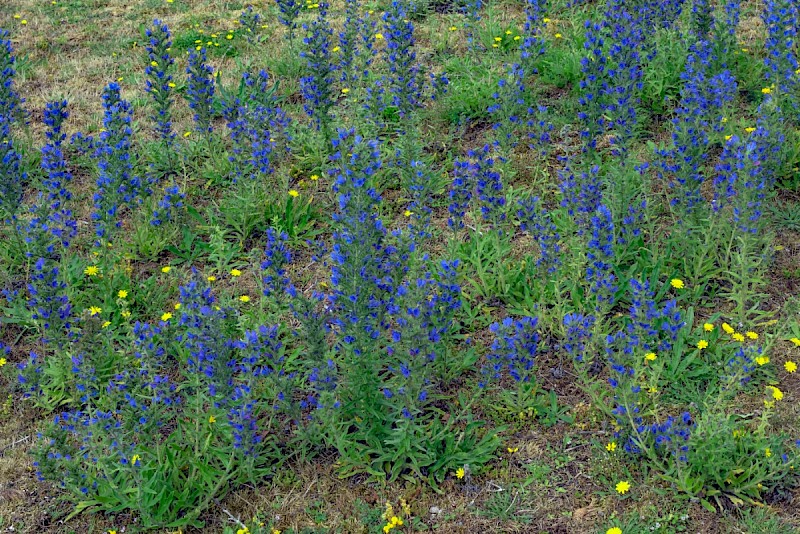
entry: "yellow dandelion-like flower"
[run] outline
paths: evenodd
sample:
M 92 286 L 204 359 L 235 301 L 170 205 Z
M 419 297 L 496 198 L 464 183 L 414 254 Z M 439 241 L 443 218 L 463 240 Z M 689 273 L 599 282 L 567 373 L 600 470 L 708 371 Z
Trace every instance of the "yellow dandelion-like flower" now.
M 111 321 L 106 321 L 102 323 L 101 328 L 105 328 L 104 329 L 111 325 Z
M 226 37 L 227 40 L 231 40 L 233 39 L 233 35 L 231 34 L 227 34 Z
M 239 301 L 243 302 L 244 303 L 250 302 L 250 297 L 247 295 L 243 295 L 239 297 Z
M 563 37 L 562 34 L 558 33 L 557 33 L 553 36 L 557 39 L 561 39 Z
M 770 358 L 767 356 L 763 356 L 763 355 L 755 358 L 755 363 L 756 361 L 757 365 L 762 366 L 767 364 L 770 362 Z
M 89 266 L 88 266 L 84 269 L 83 273 L 88 276 L 96 276 L 98 275 L 100 271 L 99 267 L 93 265 Z
M 512 454 L 518 452 L 519 448 L 520 447 L 508 447 L 507 450 L 507 452 Z
M 289 196 L 295 198 L 299 196 L 299 192 L 296 190 L 293 189 L 288 192 Z
M 708 347 L 709 345 L 708 341 L 704 340 L 699 340 L 696 346 L 699 350 L 702 350 Z
M 465 469 L 462 467 L 460 467 L 456 470 L 455 475 L 458 480 L 465 478 Z
M 605 449 L 609 452 L 613 452 L 617 449 L 617 445 L 615 441 L 614 443 L 613 441 L 606 444 Z
M 409 210 L 405 210 L 403 214 L 405 217 L 409 217 L 414 214 Z
M 752 133 L 757 129 L 753 127 L 747 127 L 746 129 L 745 127 L 745 132 L 750 133 Z
M 214 424 L 216 421 L 216 420 L 215 416 L 211 415 L 210 415 L 208 419 L 208 421 L 210 424 Z
M 99 314 L 102 312 L 102 308 L 97 306 L 91 306 L 88 310 L 91 316 L 94 316 Z
M 778 388 L 774 386 L 767 386 L 767 389 L 770 390 L 773 399 L 777 401 L 779 401 L 783 399 L 784 395 L 782 391 Z
M 765 448 L 765 457 L 770 458 L 772 455 L 771 449 L 769 448 Z
M 374 39 L 377 40 L 383 40 L 384 38 L 383 34 L 381 33 L 377 33 L 374 35 Z
M 165 273 L 169 273 L 171 270 L 171 266 L 165 266 L 161 268 L 161 272 L 167 274 Z
M 682 279 L 675 278 L 670 281 L 670 284 L 673 288 L 678 289 L 682 289 L 686 286 L 685 285 Z
M 726 135 L 725 138 L 726 141 L 730 141 L 731 140 L 733 136 L 731 135 Z
M 796 363 L 792 361 L 786 361 L 784 364 L 784 368 L 788 373 L 792 373 L 796 372 L 798 367 Z
M 187 137 L 191 136 L 191 131 L 188 131 L 184 132 L 183 137 L 185 138 L 189 138 Z
M 214 282 L 216 279 L 216 277 L 212 275 L 211 275 L 207 277 L 207 281 L 210 282 Z
M 341 92 L 343 95 L 347 95 L 350 91 L 350 89 L 348 88 L 343 88 L 342 87 Z
M 761 92 L 764 94 L 770 94 L 772 93 L 772 89 L 768 87 L 764 87 L 766 88 L 762 88 Z
M 627 481 L 621 481 L 616 484 L 615 488 L 617 492 L 621 495 L 623 495 L 629 491 L 631 487 L 631 484 Z
M 310 180 L 314 181 L 318 181 L 319 180 L 319 176 L 315 174 L 310 176 Z
M 745 339 L 744 335 L 740 333 L 736 332 L 730 336 L 735 341 L 739 342 L 743 342 Z
M 0 357 L 0 367 L 6 366 L 7 362 L 6 358 L 2 357 Z
M 606 532 L 606 534 L 623 534 L 623 531 L 618 527 L 611 527 L 613 528 L 609 528 Z
M 126 311 L 121 312 L 121 316 L 124 318 L 128 318 L 131 316 L 131 312 L 126 310 Z
M 735 329 L 732 327 L 727 323 L 722 323 L 722 328 L 725 333 L 730 335 L 735 333 Z
M 175 310 L 179 310 L 181 307 L 181 303 L 179 302 L 174 304 L 174 308 Z
M 652 352 L 648 352 L 650 353 L 646 353 L 645 356 L 644 355 L 646 361 L 655 361 L 657 358 L 656 354 Z
M 28 21 L 26 19 L 22 19 L 20 23 L 23 25 L 27 25 Z
M 451 31 L 457 31 L 457 27 L 456 26 L 452 26 L 448 29 Z
M 173 316 L 173 314 L 169 312 L 165 312 L 161 317 L 161 321 L 169 321 Z
M 233 277 L 238 277 L 242 275 L 242 272 L 238 269 L 233 269 L 230 271 L 230 275 Z
M 758 335 L 756 332 L 751 331 L 747 331 L 745 334 L 745 336 L 749 339 L 753 340 L 757 340 L 759 336 Z
M 119 290 L 117 294 L 118 297 L 122 299 L 123 299 L 127 298 L 128 294 L 128 291 L 126 290 Z
M 710 323 L 704 323 L 703 327 L 704 331 L 708 332 L 712 332 L 714 329 L 714 325 Z
M 800 338 L 794 337 L 789 340 L 789 341 L 793 343 L 796 347 L 800 347 Z

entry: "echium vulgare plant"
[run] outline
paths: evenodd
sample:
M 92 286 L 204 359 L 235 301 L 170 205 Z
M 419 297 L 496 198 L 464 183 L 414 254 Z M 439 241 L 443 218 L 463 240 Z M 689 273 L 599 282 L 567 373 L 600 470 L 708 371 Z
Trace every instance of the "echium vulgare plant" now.
M 709 0 L 692 0 L 692 7 L 690 15 L 690 35 L 696 40 L 708 40 L 714 21 L 714 8 L 713 3 Z
M 335 103 L 334 90 L 336 66 L 331 55 L 332 31 L 327 14 L 327 4 L 320 3 L 316 17 L 310 25 L 304 23 L 303 28 L 307 35 L 303 41 L 304 45 L 301 54 L 306 63 L 305 75 L 301 79 L 301 89 L 304 100 L 304 110 L 311 119 L 316 129 L 322 132 L 327 143 L 331 141 L 332 132 L 330 131 L 331 111 Z
M 174 60 L 170 53 L 172 44 L 170 30 L 166 24 L 156 18 L 151 27 L 146 29 L 145 34 L 148 42 L 145 48 L 149 62 L 145 70 L 146 77 L 145 88 L 146 92 L 151 95 L 154 105 L 154 113 L 151 117 L 155 125 L 155 132 L 165 145 L 170 146 L 175 136 L 172 127 L 172 118 L 173 90 L 175 86 L 172 75 Z
M 27 181 L 27 174 L 22 167 L 21 154 L 15 149 L 11 134 L 11 118 L 0 115 L 0 207 L 4 221 L 13 224 L 23 199 L 23 188 Z
M 303 8 L 303 2 L 296 0 L 276 0 L 279 10 L 278 20 L 288 29 L 287 36 L 291 44 L 294 39 L 294 35 L 297 28 L 298 27 L 297 20 Z
M 412 261 L 415 244 L 398 232 L 388 233 L 376 212 L 381 198 L 375 189 L 376 173 L 382 168 L 378 143 L 358 137 L 353 130 L 341 130 L 334 142 L 335 153 L 331 157 L 331 173 L 338 202 L 331 257 L 332 291 L 329 304 L 330 315 L 316 313 L 317 320 L 329 321 L 336 335 L 327 361 L 317 361 L 309 379 L 317 397 L 314 417 L 323 421 L 327 439 L 340 450 L 345 475 L 365 472 L 394 480 L 408 471 L 435 484 L 451 469 L 465 463 L 478 466 L 486 461 L 496 445 L 494 434 L 479 440 L 473 423 L 458 431 L 452 424 L 462 416 L 456 415 L 444 423 L 433 405 L 437 395 L 433 378 L 437 365 L 442 365 L 454 329 L 454 314 L 460 306 L 460 286 L 455 282 L 457 263 L 442 262 L 436 267 L 426 268 L 427 257 L 419 259 L 420 269 Z M 270 277 L 280 287 L 291 287 L 278 269 Z M 285 263 L 285 255 L 277 251 L 271 255 L 271 265 Z M 467 411 L 472 399 L 458 408 Z M 313 314 L 299 320 L 308 323 Z M 304 324 L 304 332 L 314 332 Z
M 713 29 L 713 35 L 711 39 L 721 68 L 727 68 L 731 57 L 737 47 L 737 41 L 736 32 L 739 24 L 741 12 L 741 0 L 725 0 L 721 10 L 716 14 Z
M 115 81 L 104 88 L 103 97 L 104 118 L 103 123 L 104 131 L 101 132 L 95 146 L 95 155 L 99 172 L 97 180 L 97 191 L 94 195 L 94 204 L 95 210 L 92 215 L 98 240 L 108 242 L 113 239 L 115 231 L 120 225 L 118 211 L 131 202 L 141 191 L 141 180 L 134 175 L 132 158 L 133 158 L 131 143 L 132 130 L 131 126 L 132 110 L 130 103 L 120 98 L 120 86 Z
M 220 309 L 210 291 L 194 280 L 181 287 L 181 315 L 155 325 L 136 323 L 131 331 L 133 351 L 107 383 L 99 379 L 91 353 L 73 353 L 71 371 L 80 405 L 57 415 L 41 436 L 35 460 L 40 478 L 59 483 L 76 502 L 100 511 L 137 511 L 143 528 L 201 526 L 198 515 L 237 484 L 256 480 L 271 471 L 281 460 L 274 446 L 288 431 L 280 417 L 283 400 L 293 397 L 285 370 L 284 347 L 278 327 L 263 326 L 240 334 L 230 310 Z
M 518 201 L 519 208 L 517 213 L 521 229 L 529 234 L 537 244 L 539 251 L 539 255 L 535 266 L 541 270 L 543 277 L 549 277 L 554 275 L 562 263 L 561 259 L 560 236 L 549 211 L 541 205 L 540 199 L 534 196 L 530 196 Z
M 10 37 L 10 33 L 6 30 L 0 28 L 0 118 L 4 118 L 10 122 L 16 121 L 23 122 L 26 120 L 26 113 L 22 105 L 24 101 L 15 90 L 14 84 L 15 66 L 16 60 Z
M 186 71 L 188 76 L 186 95 L 190 107 L 194 113 L 193 117 L 196 131 L 204 135 L 209 134 L 212 130 L 211 120 L 213 115 L 212 107 L 215 88 L 213 70 L 207 63 L 206 50 L 204 46 L 198 51 L 194 49 L 190 50 L 188 64 Z
M 768 33 L 765 45 L 767 54 L 764 60 L 766 67 L 766 78 L 776 87 L 779 97 L 787 102 L 790 107 L 785 110 L 787 117 L 792 116 L 796 123 L 800 121 L 800 64 L 798 60 L 797 35 L 800 30 L 800 10 L 795 2 L 791 0 L 765 0 L 763 17 Z
M 527 78 L 536 73 L 535 64 L 539 57 L 545 53 L 544 30 L 545 22 L 545 11 L 547 7 L 547 0 L 526 0 L 525 7 L 526 20 L 524 26 L 524 33 L 522 41 L 520 45 L 520 59 L 519 63 L 523 73 L 523 77 Z
M 672 147 L 658 151 L 660 168 L 659 173 L 670 181 L 671 193 L 671 205 L 682 219 L 701 208 L 704 202 L 700 189 L 710 173 L 706 166 L 712 134 L 723 130 L 726 106 L 732 101 L 736 93 L 736 80 L 727 69 L 715 73 L 712 67 L 715 63 L 711 44 L 705 41 L 699 41 L 691 46 L 684 72 L 680 75 L 683 82 L 680 102 L 675 111 L 676 116 L 673 120 Z
M 243 74 L 241 87 L 245 93 L 224 104 L 224 111 L 233 144 L 232 154 L 228 157 L 234 168 L 235 180 L 245 177 L 256 177 L 272 173 L 274 169 L 274 162 L 289 150 L 289 139 L 288 133 L 289 119 L 278 105 L 276 94 L 277 83 L 270 84 L 270 78 L 267 72 L 263 70 L 255 76 L 247 72 Z

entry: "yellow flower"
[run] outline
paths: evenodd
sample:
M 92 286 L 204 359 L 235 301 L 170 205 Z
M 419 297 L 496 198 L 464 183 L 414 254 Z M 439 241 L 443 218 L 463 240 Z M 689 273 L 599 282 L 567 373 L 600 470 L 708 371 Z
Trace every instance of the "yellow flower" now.
M 376 33 L 374 37 L 376 41 L 377 40 L 381 40 L 384 39 L 384 35 L 383 37 L 382 33 Z
M 318 181 L 319 180 L 319 176 L 315 174 L 310 176 L 310 180 L 314 181 Z
M 757 129 L 753 127 L 747 127 L 749 128 L 745 128 L 745 130 L 747 133 L 751 133 L 755 131 Z
M 724 332 L 730 335 L 736 332 L 735 331 L 728 323 L 722 323 L 722 328 Z
M 341 50 L 339 46 L 336 46 L 332 48 L 332 52 L 337 53 L 335 52 L 340 52 L 340 50 Z
M 109 529 L 108 534 L 117 534 L 117 531 L 115 530 L 110 530 Z
M 216 421 L 216 420 L 215 416 L 211 415 L 210 417 L 209 415 L 208 421 L 210 424 L 214 424 Z
M 609 528 L 606 532 L 606 534 L 623 534 L 623 531 L 618 527 L 611 527 L 613 528 Z
M 546 24 L 551 22 L 551 19 L 547 18 L 543 18 L 543 22 L 546 23 Z
M 102 308 L 101 308 L 97 306 L 91 306 L 88 310 L 91 316 L 94 316 L 102 312 Z
M 173 82 L 170 82 L 166 85 L 171 88 L 175 88 L 176 86 L 177 85 Z
M 684 283 L 681 279 L 675 278 L 670 281 L 670 284 L 673 288 L 678 289 L 682 289 L 685 287 Z
M 409 210 L 405 210 L 403 214 L 405 215 L 403 216 L 410 217 L 414 213 Z
M 741 429 L 735 429 L 732 434 L 735 439 L 739 439 L 745 436 L 745 431 Z
M 452 26 L 448 29 L 451 31 L 457 31 L 457 27 L 456 26 Z
M 186 138 L 187 138 L 191 135 L 191 131 L 187 131 L 182 135 Z
M 126 310 L 126 311 L 121 312 L 121 316 L 124 318 L 128 318 L 131 316 L 131 312 Z
M 12 18 L 16 19 L 20 19 L 22 15 L 16 14 L 12 16 L 14 17 Z
M 229 274 L 233 277 L 237 277 L 241 276 L 242 272 L 240 270 L 236 269 L 232 269 Z
M 169 266 L 165 266 L 161 268 L 161 272 L 164 273 L 169 273 L 171 269 L 171 267 Z
M 745 339 L 743 334 L 736 332 L 731 336 L 733 340 L 739 342 L 743 342 L 744 340 Z
M 2 357 L 0 357 L 0 367 L 2 367 L 7 364 L 7 362 L 6 358 Z
M 758 335 L 756 332 L 751 331 L 747 331 L 745 334 L 746 337 L 752 340 L 757 340 L 759 336 Z
M 646 361 L 653 361 L 657 359 L 657 357 L 655 353 L 651 352 L 647 353 L 644 355 Z
M 169 312 L 165 312 L 161 317 L 161 321 L 169 321 L 173 316 L 173 314 Z
M 181 303 L 179 302 L 174 304 L 174 308 L 175 310 L 179 310 L 181 307 Z
M 126 290 L 119 290 L 118 293 L 118 297 L 122 299 L 125 299 L 128 295 L 128 291 Z
M 518 452 L 519 448 L 520 447 L 508 447 L 507 449 L 508 453 L 512 453 L 511 454 Z
M 790 341 L 795 345 L 795 346 L 800 347 L 800 338 L 794 337 L 789 340 Z
M 342 87 L 341 92 L 343 95 L 347 95 L 350 91 L 350 89 L 348 88 L 343 88 Z
M 250 534 L 250 532 L 247 526 L 244 526 L 246 527 L 237 530 L 237 534 Z
M 494 40 L 496 42 L 500 42 L 502 41 L 502 37 L 495 37 Z
M 622 495 L 623 495 L 629 491 L 631 487 L 630 483 L 627 481 L 621 481 L 616 484 L 615 488 L 618 493 Z
M 136 454 L 132 456 L 131 460 L 131 464 L 135 464 L 134 465 L 141 459 L 140 455 Z
M 766 448 L 764 452 L 766 457 L 769 458 L 772 456 L 772 453 L 770 448 Z
M 505 33 L 507 35 L 512 35 L 512 31 L 508 30 L 506 30 Z
M 465 474 L 465 469 L 462 467 L 460 467 L 456 470 L 455 475 L 458 480 L 459 478 L 459 480 L 464 478 Z
M 105 321 L 101 326 L 102 328 L 106 328 L 111 325 L 111 321 Z
M 233 35 L 232 34 L 228 34 L 227 36 L 226 34 L 226 38 L 227 40 L 231 40 L 233 39 Z
M 709 344 L 708 341 L 704 340 L 700 340 L 696 345 L 699 350 L 702 350 L 708 347 Z
M 239 297 L 239 300 L 244 303 L 246 303 L 250 301 L 250 297 L 246 295 L 243 295 Z
M 273 529 L 271 533 L 272 534 L 281 534 L 281 531 L 277 529 Z
M 521 36 L 518 35 L 514 37 L 514 40 L 517 41 L 521 40 Z
M 28 21 L 26 19 L 22 19 L 24 20 L 21 20 L 21 24 L 23 25 L 27 25 Z
M 90 276 L 95 276 L 99 274 L 99 269 L 97 266 L 91 265 L 93 266 L 89 266 L 83 271 L 85 275 Z
M 755 362 L 760 366 L 767 365 L 770 361 L 770 360 L 768 356 L 759 356 L 755 358 Z
M 767 389 L 771 391 L 771 394 L 774 400 L 778 401 L 782 400 L 784 395 L 782 391 L 778 388 L 773 386 L 767 386 Z
M 764 87 L 766 88 L 762 88 L 761 92 L 764 94 L 768 94 L 772 93 L 772 89 L 768 87 Z
M 158 63 L 155 61 L 151 61 L 151 66 L 156 67 L 158 66 Z
M 557 33 L 553 36 L 557 39 L 561 39 L 562 38 L 562 34 L 558 33 Z
M 714 329 L 714 325 L 710 323 L 704 323 L 703 327 L 704 331 L 708 332 L 712 332 Z
M 608 452 L 613 452 L 616 450 L 617 446 L 616 442 L 612 442 L 614 441 L 607 443 L 605 447 Z
M 726 141 L 730 141 L 732 139 L 733 135 L 726 135 L 725 138 Z
M 784 368 L 788 373 L 792 373 L 796 372 L 798 367 L 796 363 L 792 361 L 788 361 L 784 363 Z
M 293 189 L 288 192 L 289 196 L 295 198 L 299 196 L 299 192 L 296 190 Z

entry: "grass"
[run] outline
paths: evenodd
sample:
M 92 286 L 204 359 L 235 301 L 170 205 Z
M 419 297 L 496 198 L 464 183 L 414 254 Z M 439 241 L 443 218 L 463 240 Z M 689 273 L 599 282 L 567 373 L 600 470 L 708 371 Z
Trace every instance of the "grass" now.
M 30 147 L 42 144 L 41 111 L 47 101 L 64 97 L 71 103 L 67 132 L 98 133 L 101 121 L 100 93 L 106 82 L 120 80 L 123 97 L 135 104 L 134 130 L 141 143 L 152 142 L 144 84 L 143 26 L 157 16 L 174 30 L 174 52 L 180 71 L 186 68 L 186 53 L 197 41 L 208 42 L 210 63 L 228 87 L 234 87 L 242 71 L 264 68 L 280 81 L 279 92 L 291 116 L 299 120 L 290 158 L 268 183 L 233 187 L 225 178 L 231 167 L 223 150 L 201 158 L 202 144 L 193 133 L 183 141 L 191 153 L 176 177 L 196 213 L 180 228 L 160 229 L 147 224 L 145 212 L 124 221 L 127 276 L 139 293 L 132 309 L 145 320 L 176 302 L 178 278 L 159 278 L 158 269 L 168 263 L 185 275 L 192 265 L 219 276 L 233 268 L 251 269 L 240 280 L 223 279 L 215 289 L 231 297 L 260 294 L 255 268 L 262 256 L 264 230 L 301 207 L 287 205 L 284 192 L 295 188 L 312 204 L 292 214 L 299 231 L 290 236 L 300 255 L 292 274 L 305 291 L 329 282 L 322 267 L 312 261 L 304 240 L 330 234 L 329 213 L 336 208 L 329 184 L 310 180 L 325 164 L 303 121 L 299 81 L 305 69 L 295 50 L 288 48 L 273 3 L 253 3 L 268 21 L 260 43 L 247 43 L 236 22 L 246 3 L 221 1 L 8 0 L 0 15 L 0 26 L 11 30 L 18 59 L 16 85 L 33 114 L 21 140 Z M 238 488 L 206 510 L 202 532 L 215 533 L 256 515 L 285 533 L 339 532 L 348 534 L 380 532 L 387 501 L 398 509 L 402 498 L 411 508 L 404 532 L 587 533 L 619 526 L 624 532 L 787 533 L 800 529 L 793 499 L 800 497 L 796 486 L 773 494 L 758 506 L 729 506 L 713 514 L 695 500 L 680 498 L 669 483 L 646 475 L 603 448 L 615 430 L 553 353 L 537 362 L 537 382 L 551 392 L 572 422 L 551 422 L 497 410 L 491 424 L 503 427 L 499 456 L 481 472 L 446 478 L 438 494 L 426 485 L 405 481 L 386 484 L 357 477 L 341 480 L 335 453 L 291 460 L 290 467 L 257 484 Z M 439 169 L 452 169 L 452 159 L 485 143 L 492 121 L 487 111 L 511 51 L 492 51 L 495 35 L 521 31 L 524 18 L 519 2 L 492 2 L 476 37 L 488 50 L 470 55 L 464 34 L 464 18 L 454 12 L 430 13 L 415 19 L 420 59 L 445 70 L 451 79 L 448 94 L 423 112 L 424 147 Z M 30 453 L 41 424 L 53 416 L 20 399 L 11 371 L 0 375 L 0 530 L 37 533 L 95 533 L 136 528 L 136 518 L 124 512 L 114 516 L 83 514 L 67 519 L 73 509 L 56 487 L 37 481 Z M 532 189 L 550 206 L 557 198 L 557 156 L 575 151 L 578 142 L 575 125 L 584 18 L 593 11 L 591 2 L 569 9 L 558 2 L 547 26 L 548 50 L 540 62 L 540 78 L 529 96 L 532 103 L 544 103 L 555 111 L 554 153 L 546 159 L 521 147 L 511 161 L 512 193 Z M 770 228 L 775 230 L 776 256 L 768 268 L 761 308 L 771 319 L 799 324 L 797 312 L 791 305 L 800 277 L 800 219 L 796 191 L 789 183 L 777 192 L 782 208 L 771 208 Z M 677 44 L 664 39 L 658 61 L 645 82 L 647 117 L 633 152 L 649 159 L 649 142 L 668 141 L 670 112 L 679 93 L 680 62 L 671 62 Z M 763 27 L 758 16 L 759 2 L 745 2 L 739 34 L 740 49 L 735 66 L 742 122 L 750 124 L 763 84 Z M 521 276 L 504 289 L 478 281 L 466 300 L 466 331 L 481 345 L 487 345 L 489 325 L 510 310 L 532 312 L 540 304 L 525 294 L 527 280 Z M 778 375 L 772 377 L 790 400 L 778 405 L 773 425 L 785 434 L 800 435 L 800 381 L 780 371 L 795 349 L 787 340 L 778 340 L 770 353 Z M 73 186 L 83 250 L 91 250 L 91 199 L 94 183 L 90 162 L 75 159 Z M 487 253 L 501 264 L 497 270 L 521 270 L 531 241 L 518 237 L 503 254 Z M 22 360 L 31 349 L 26 330 L 7 321 L 1 339 L 14 346 L 11 364 Z M 475 272 L 488 267 L 478 239 L 462 244 L 464 263 Z M 406 202 L 397 190 L 385 192 L 384 216 L 398 227 Z M 436 193 L 433 227 L 446 229 L 446 179 Z M 704 319 L 728 306 L 719 295 L 706 295 L 694 312 Z M 190 109 L 181 101 L 174 120 L 179 137 L 192 129 Z M 80 281 L 83 262 L 76 259 L 71 269 L 76 306 L 83 306 Z M 621 475 L 640 482 L 624 497 L 612 489 Z M 694 397 L 678 385 L 665 402 L 686 405 Z M 740 411 L 760 411 L 760 396 L 741 398 Z M 441 257 L 446 244 L 434 241 L 426 252 Z M 15 283 L 14 273 L 2 267 L 2 287 Z M 258 309 L 244 313 L 242 322 L 258 324 Z M 35 150 L 25 154 L 34 166 Z M 380 13 L 383 3 L 368 6 Z

